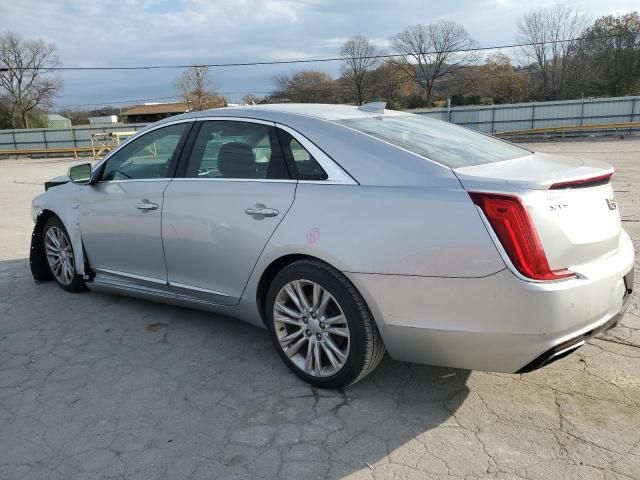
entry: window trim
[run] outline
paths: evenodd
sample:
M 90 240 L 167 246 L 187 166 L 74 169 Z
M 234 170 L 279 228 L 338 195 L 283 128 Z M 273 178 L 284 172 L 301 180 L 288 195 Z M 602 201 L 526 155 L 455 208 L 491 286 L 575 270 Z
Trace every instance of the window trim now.
M 121 144 L 117 148 L 113 150 L 95 166 L 92 172 L 92 183 L 118 183 L 141 182 L 165 182 L 172 179 L 175 175 L 183 151 L 190 133 L 193 129 L 195 123 L 193 118 L 188 118 L 164 123 L 141 130 Z M 104 167 L 109 160 L 118 152 L 129 144 L 156 130 L 183 123 L 191 123 L 185 129 L 169 162 L 167 177 L 143 179 L 129 179 L 107 180 L 102 180 L 102 176 L 104 172 Z
M 177 167 L 174 174 L 173 181 L 222 181 L 245 182 L 284 183 L 296 183 L 296 179 L 292 175 L 288 166 L 281 147 L 278 142 L 278 147 L 281 151 L 283 165 L 290 178 L 282 179 L 256 178 L 201 178 L 185 177 L 188 164 L 195 142 L 204 122 L 215 121 L 227 121 L 247 123 L 252 123 L 264 125 L 272 129 L 276 129 L 276 124 L 272 121 L 241 117 L 231 116 L 205 116 L 195 118 L 195 125 L 192 129 L 180 156 Z M 271 138 L 271 131 L 269 135 Z
M 327 175 L 327 179 L 321 180 L 306 180 L 298 179 L 298 183 L 313 184 L 331 184 L 354 185 L 359 185 L 350 175 L 323 151 L 299 132 L 288 126 L 275 122 L 276 128 L 281 129 L 292 136 L 301 146 L 307 150 L 323 169 Z

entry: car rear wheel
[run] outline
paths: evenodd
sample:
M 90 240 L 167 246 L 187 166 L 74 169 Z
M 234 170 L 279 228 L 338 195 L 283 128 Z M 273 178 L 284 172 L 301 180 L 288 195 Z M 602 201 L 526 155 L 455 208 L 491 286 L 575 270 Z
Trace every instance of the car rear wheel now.
M 61 221 L 56 217 L 52 217 L 47 222 L 43 231 L 43 242 L 44 254 L 47 260 L 47 264 L 53 277 L 60 286 L 67 291 L 78 292 L 85 289 L 84 283 L 81 276 L 76 273 L 75 268 L 75 259 L 72 245 L 67 232 Z
M 269 329 L 281 357 L 296 375 L 313 385 L 324 388 L 341 388 L 358 381 L 372 371 L 380 362 L 386 351 L 374 321 L 360 294 L 344 275 L 322 262 L 314 260 L 301 260 L 291 264 L 278 273 L 272 282 L 266 298 L 266 312 Z

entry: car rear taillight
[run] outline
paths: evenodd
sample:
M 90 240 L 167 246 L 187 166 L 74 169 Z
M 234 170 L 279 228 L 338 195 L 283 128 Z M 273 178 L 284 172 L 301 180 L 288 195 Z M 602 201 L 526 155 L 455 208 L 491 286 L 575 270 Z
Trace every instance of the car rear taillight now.
M 513 265 L 522 275 L 531 279 L 545 281 L 575 277 L 575 273 L 568 270 L 551 270 L 539 237 L 531 219 L 525 207 L 519 198 L 515 196 L 489 193 L 470 192 L 469 194 L 474 202 L 483 212 L 490 224 Z

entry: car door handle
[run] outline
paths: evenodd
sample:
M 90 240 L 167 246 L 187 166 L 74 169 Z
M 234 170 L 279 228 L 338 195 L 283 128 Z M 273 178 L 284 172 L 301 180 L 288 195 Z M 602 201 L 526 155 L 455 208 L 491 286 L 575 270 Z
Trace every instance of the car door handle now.
M 154 210 L 158 209 L 158 204 L 143 200 L 143 202 L 139 203 L 138 202 L 135 206 L 137 209 L 145 211 Z
M 245 213 L 249 215 L 260 215 L 266 217 L 273 217 L 277 216 L 280 212 L 276 209 L 270 208 L 262 208 L 256 207 L 254 208 L 247 208 L 245 209 Z

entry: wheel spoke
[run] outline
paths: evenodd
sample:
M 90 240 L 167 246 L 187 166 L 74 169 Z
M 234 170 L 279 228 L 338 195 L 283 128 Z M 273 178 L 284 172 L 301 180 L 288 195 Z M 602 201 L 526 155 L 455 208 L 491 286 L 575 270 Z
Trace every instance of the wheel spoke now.
M 71 271 L 69 267 L 68 263 L 65 262 L 63 265 L 63 272 L 65 280 L 70 281 L 71 277 Z
M 317 342 L 314 342 L 314 352 L 315 368 L 314 366 L 316 376 L 320 376 L 322 371 L 321 365 L 320 348 L 320 342 L 315 341 Z
M 342 328 L 332 327 L 326 329 L 327 333 L 344 337 L 349 338 L 349 332 L 347 328 Z
M 60 262 L 56 262 L 52 267 L 54 270 L 54 274 L 59 277 L 61 273 L 62 269 L 62 265 L 63 265 L 62 261 L 58 261 Z
M 296 339 L 301 335 L 302 335 L 304 330 L 300 329 L 280 339 L 280 343 L 284 346 L 288 345 L 290 342 Z
M 327 325 L 346 324 L 346 320 L 344 316 L 344 315 L 341 314 L 330 318 L 325 318 L 323 322 Z
M 308 341 L 308 337 L 303 336 L 302 338 L 301 338 L 295 343 L 291 346 L 285 350 L 285 354 L 289 357 L 291 357 L 297 353 L 305 342 Z
M 302 288 L 300 281 L 295 281 L 294 283 L 294 287 L 304 311 L 308 312 L 311 308 L 308 302 L 308 300 Z
M 47 232 L 46 236 L 52 246 L 58 250 L 60 249 L 60 246 L 59 241 L 55 233 L 53 228 L 52 228 L 47 231 Z
M 326 309 L 327 306 L 332 297 L 331 296 L 326 290 L 323 290 L 322 294 L 322 298 L 319 305 L 317 309 L 317 313 L 318 317 L 320 317 L 324 316 Z
M 289 318 L 289 317 L 283 315 L 277 314 L 274 313 L 274 322 L 281 324 L 285 324 L 300 327 L 302 323 L 298 320 Z
M 341 366 L 338 362 L 336 358 L 330 349 L 326 346 L 325 342 L 321 342 L 321 346 L 326 356 L 334 369 L 339 370 Z
M 330 337 L 325 337 L 325 341 L 327 345 L 333 352 L 339 360 L 340 360 L 343 364 L 346 359 L 346 354 L 341 351 L 333 341 Z
M 307 354 L 306 353 L 305 365 L 304 369 L 306 373 L 311 374 L 314 362 L 313 361 L 313 357 L 315 338 L 313 337 L 312 336 L 308 343 Z
M 319 284 L 314 283 L 313 285 L 312 298 L 312 310 L 317 311 L 319 307 L 319 303 L 321 295 L 324 293 L 324 289 L 321 288 Z
M 285 290 L 288 296 L 298 309 L 301 313 L 303 310 L 303 308 L 298 297 L 298 296 L 289 283 L 285 286 Z
M 297 319 L 302 318 L 303 314 L 299 311 L 297 312 L 291 308 L 286 306 L 285 304 L 276 301 L 275 305 L 275 309 L 276 309 L 283 313 L 287 316 L 291 318 Z

